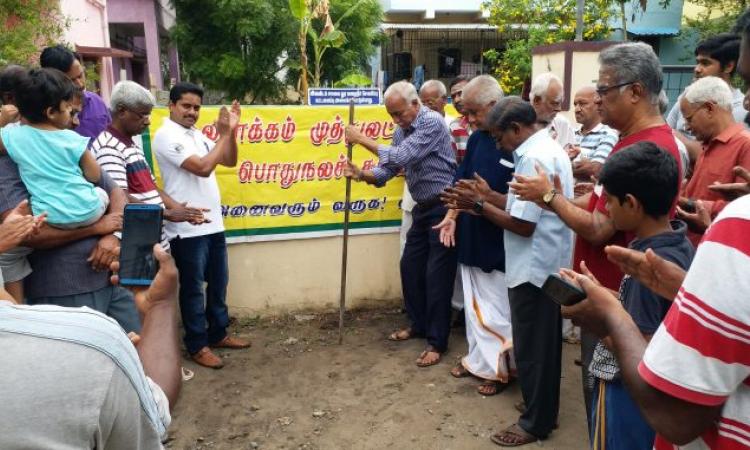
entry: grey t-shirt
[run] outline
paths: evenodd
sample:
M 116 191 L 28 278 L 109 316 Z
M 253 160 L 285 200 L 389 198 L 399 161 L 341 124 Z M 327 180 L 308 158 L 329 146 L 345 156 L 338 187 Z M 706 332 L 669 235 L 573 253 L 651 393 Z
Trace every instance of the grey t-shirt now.
M 55 248 L 36 250 L 28 256 L 33 271 L 25 280 L 25 295 L 31 299 L 46 297 L 66 296 L 92 292 L 109 286 L 108 272 L 95 272 L 87 260 L 98 241 L 98 237 L 90 237 Z M 28 198 L 28 193 L 19 176 L 17 166 L 9 157 L 3 155 L 0 159 L 0 214 L 12 209 L 21 201 Z M 109 193 L 116 186 L 106 172 L 102 172 L 101 182 L 97 185 Z
M 81 344 L 14 333 L 0 332 L 0 365 L 3 369 L 3 381 L 0 385 L 0 448 L 5 450 L 24 449 L 134 449 L 162 449 L 159 434 L 141 408 L 139 397 L 125 373 L 104 353 Z

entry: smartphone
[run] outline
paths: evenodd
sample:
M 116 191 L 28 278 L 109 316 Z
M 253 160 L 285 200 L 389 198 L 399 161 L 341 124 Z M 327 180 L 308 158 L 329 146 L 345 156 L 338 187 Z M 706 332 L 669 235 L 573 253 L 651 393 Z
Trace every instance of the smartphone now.
M 560 276 L 556 274 L 551 274 L 546 280 L 542 287 L 542 291 L 550 297 L 554 301 L 562 306 L 570 306 L 578 303 L 586 298 L 586 293 L 576 286 L 566 281 Z
M 160 205 L 144 204 L 127 204 L 124 211 L 122 237 L 120 253 L 120 265 L 119 272 L 120 284 L 124 286 L 149 286 L 153 280 L 158 270 L 158 264 L 153 255 L 153 248 L 156 243 L 160 242 L 161 236 L 163 216 L 163 210 Z

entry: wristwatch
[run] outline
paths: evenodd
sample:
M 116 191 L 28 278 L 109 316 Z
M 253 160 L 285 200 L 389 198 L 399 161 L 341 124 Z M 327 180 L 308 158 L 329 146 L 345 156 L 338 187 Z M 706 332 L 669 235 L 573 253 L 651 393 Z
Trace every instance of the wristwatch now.
M 482 214 L 483 210 L 483 205 L 484 201 L 483 200 L 479 200 L 473 203 L 473 211 L 477 213 L 478 214 Z
M 549 205 L 557 194 L 558 194 L 557 190 L 553 188 L 549 191 L 543 195 L 542 199 L 545 204 Z

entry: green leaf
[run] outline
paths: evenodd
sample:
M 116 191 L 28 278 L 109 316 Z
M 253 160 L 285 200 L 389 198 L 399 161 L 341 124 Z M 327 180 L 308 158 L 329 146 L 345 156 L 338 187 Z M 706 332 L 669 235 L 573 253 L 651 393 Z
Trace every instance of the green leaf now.
M 343 32 L 337 30 L 333 31 L 325 34 L 320 37 L 321 42 L 328 46 L 335 47 L 339 47 L 346 42 L 346 38 Z
M 353 73 L 346 76 L 340 80 L 334 83 L 334 88 L 353 87 L 367 87 L 372 85 L 371 79 L 364 75 L 360 73 Z
M 307 6 L 305 0 L 289 0 L 289 7 L 292 14 L 295 18 L 299 20 L 303 20 L 308 14 Z

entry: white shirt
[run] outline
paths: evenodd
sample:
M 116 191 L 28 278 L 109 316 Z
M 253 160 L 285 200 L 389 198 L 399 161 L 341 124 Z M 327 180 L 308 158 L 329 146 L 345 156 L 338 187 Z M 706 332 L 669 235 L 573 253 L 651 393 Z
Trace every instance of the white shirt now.
M 550 137 L 558 143 L 563 149 L 568 145 L 576 145 L 577 140 L 575 133 L 575 127 L 562 115 L 557 113 L 550 123 L 547 128 Z
M 512 261 L 506 265 L 506 282 L 509 289 L 528 282 L 540 288 L 549 275 L 558 272 L 561 267 L 570 267 L 572 254 L 573 236 L 572 232 L 554 212 L 544 210 L 535 203 L 519 200 L 513 192 L 509 191 L 507 201 L 506 210 L 512 217 L 537 224 L 535 230 L 531 237 L 524 237 L 508 230 L 504 231 L 505 255 L 512 255 Z M 539 165 L 551 178 L 557 173 L 562 183 L 563 191 L 559 194 L 572 199 L 574 182 L 570 160 L 566 152 L 550 137 L 547 129 L 543 129 L 531 136 L 513 152 L 516 174 L 534 176 L 538 175 L 534 165 Z
M 156 133 L 153 140 L 153 149 L 162 174 L 165 192 L 175 200 L 179 202 L 187 202 L 189 206 L 211 208 L 205 215 L 212 222 L 199 225 L 193 225 L 187 222 L 173 222 L 165 221 L 165 227 L 167 235 L 170 239 L 177 237 L 187 238 L 207 235 L 225 231 L 221 211 L 221 198 L 214 171 L 209 177 L 200 177 L 180 167 L 182 163 L 191 156 L 195 155 L 202 158 L 212 150 L 215 143 L 203 135 L 201 131 L 194 127 L 186 128 L 165 117 L 162 127 Z

